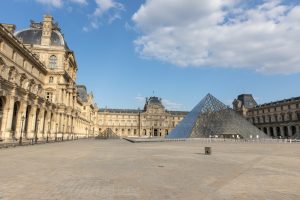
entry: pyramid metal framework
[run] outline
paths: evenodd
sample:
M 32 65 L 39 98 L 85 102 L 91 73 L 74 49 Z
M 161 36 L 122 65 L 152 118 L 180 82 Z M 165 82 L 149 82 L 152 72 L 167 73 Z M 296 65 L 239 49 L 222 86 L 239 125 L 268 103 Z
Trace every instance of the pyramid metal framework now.
M 246 139 L 253 138 L 267 138 L 269 137 L 233 110 L 227 106 L 210 94 L 207 94 L 193 109 L 171 132 L 166 138 L 196 138 L 219 137 L 228 138 L 237 137 Z
M 120 136 L 119 136 L 114 132 L 113 131 L 111 128 L 109 128 L 107 129 L 102 132 L 97 136 L 94 138 L 99 139 L 120 139 Z

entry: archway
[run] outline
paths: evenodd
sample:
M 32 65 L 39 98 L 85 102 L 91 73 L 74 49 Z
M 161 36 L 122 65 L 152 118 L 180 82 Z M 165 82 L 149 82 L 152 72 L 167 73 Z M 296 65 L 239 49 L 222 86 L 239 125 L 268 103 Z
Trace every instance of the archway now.
M 143 132 L 146 137 L 147 134 L 146 129 L 144 129 Z
M 17 117 L 19 112 L 20 106 L 20 101 L 19 103 L 18 101 L 14 103 L 13 113 L 12 122 L 11 130 L 12 132 L 12 137 L 14 138 L 16 135 L 16 129 L 18 122 L 18 117 Z
M 273 139 L 274 135 L 274 132 L 273 127 L 270 127 L 270 135 Z
M 158 130 L 156 129 L 154 129 L 154 136 L 158 136 Z
M 5 103 L 4 98 L 5 97 L 0 97 L 0 132 L 2 127 L 3 112 Z M 1 136 L 0 134 L 0 138 L 1 140 Z
M 25 120 L 25 126 L 24 130 L 25 134 L 25 137 L 28 137 L 28 129 L 29 119 L 29 115 L 31 111 L 31 105 L 28 105 L 26 109 Z
M 284 134 L 284 138 L 288 138 L 289 137 L 288 132 L 288 127 L 286 126 L 284 126 L 283 130 Z
M 277 133 L 276 137 L 278 137 L 278 139 L 281 134 L 280 127 L 276 127 L 276 133 Z
M 264 126 L 263 131 L 266 135 L 267 133 L 267 128 L 265 127 Z
M 292 136 L 294 136 L 296 134 L 297 130 L 295 126 L 291 126 Z
M 165 130 L 165 135 L 168 135 L 168 129 Z

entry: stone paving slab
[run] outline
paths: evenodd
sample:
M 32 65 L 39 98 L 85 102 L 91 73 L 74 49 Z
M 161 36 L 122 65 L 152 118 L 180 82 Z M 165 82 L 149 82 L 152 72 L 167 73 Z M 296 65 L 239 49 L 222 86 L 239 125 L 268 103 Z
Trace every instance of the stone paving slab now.
M 6 149 L 0 150 L 0 199 L 48 200 L 115 199 L 141 200 L 184 199 L 276 199 L 300 199 L 300 144 L 252 144 L 234 143 L 230 144 L 214 143 L 200 143 L 196 141 L 189 141 L 162 143 L 132 143 L 122 140 L 80 140 L 66 143 L 58 143 Z M 203 154 L 205 146 L 212 146 L 212 155 L 208 156 Z

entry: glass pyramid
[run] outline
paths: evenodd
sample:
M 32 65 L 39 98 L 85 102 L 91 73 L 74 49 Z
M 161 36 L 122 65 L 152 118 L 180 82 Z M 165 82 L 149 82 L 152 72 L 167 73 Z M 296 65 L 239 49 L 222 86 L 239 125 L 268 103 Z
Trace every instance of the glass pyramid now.
M 94 138 L 99 139 L 120 139 L 120 136 L 119 136 L 114 132 L 113 131 L 111 128 L 108 128 L 102 132 L 97 136 Z
M 208 94 L 202 99 L 182 121 L 176 126 L 166 138 L 193 138 L 218 137 L 229 138 L 233 137 L 246 138 L 263 138 L 268 137 L 244 118 L 210 94 Z

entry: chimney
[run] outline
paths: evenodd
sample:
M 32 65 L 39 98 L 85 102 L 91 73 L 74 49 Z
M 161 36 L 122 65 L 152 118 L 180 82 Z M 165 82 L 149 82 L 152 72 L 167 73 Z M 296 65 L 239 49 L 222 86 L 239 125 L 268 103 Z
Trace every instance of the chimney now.
M 5 28 L 6 29 L 11 33 L 14 34 L 16 27 L 14 24 L 2 24 Z
M 44 15 L 43 24 L 42 32 L 42 36 L 41 45 L 48 46 L 52 45 L 51 44 L 51 36 L 53 24 L 53 17 L 49 15 Z

